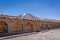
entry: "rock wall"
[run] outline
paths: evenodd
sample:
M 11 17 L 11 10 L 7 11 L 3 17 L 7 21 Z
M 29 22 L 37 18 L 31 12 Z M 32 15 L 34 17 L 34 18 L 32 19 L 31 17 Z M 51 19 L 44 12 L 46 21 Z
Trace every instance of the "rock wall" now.
M 1 21 L 5 22 L 8 26 L 8 32 L 6 33 L 20 33 L 24 32 L 22 33 L 29 32 L 33 32 L 34 31 L 35 32 L 40 31 L 46 29 L 56 28 L 60 27 L 60 22 L 56 22 L 48 21 L 37 20 L 33 20 L 23 19 L 14 18 L 16 19 L 12 18 L 6 17 L 0 17 L 0 21 Z M 5 29 L 1 29 L 0 32 L 2 30 L 3 31 Z M 5 28 L 2 26 L 1 26 L 1 27 Z M 1 25 L 1 24 L 0 23 L 0 25 Z

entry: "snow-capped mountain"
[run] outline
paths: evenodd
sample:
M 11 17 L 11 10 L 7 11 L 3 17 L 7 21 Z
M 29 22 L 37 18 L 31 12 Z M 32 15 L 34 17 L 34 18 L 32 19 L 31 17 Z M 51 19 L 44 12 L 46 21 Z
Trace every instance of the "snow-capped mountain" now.
M 19 17 L 17 18 L 29 19 L 35 19 L 39 20 L 41 19 L 37 17 L 30 14 L 23 14 L 16 17 Z

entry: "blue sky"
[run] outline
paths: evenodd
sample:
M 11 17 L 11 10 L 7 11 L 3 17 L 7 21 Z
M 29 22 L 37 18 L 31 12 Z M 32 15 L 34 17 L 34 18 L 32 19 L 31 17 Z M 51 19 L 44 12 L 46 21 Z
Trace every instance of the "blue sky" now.
M 0 14 L 10 15 L 15 16 L 20 15 L 26 13 L 33 14 L 31 15 L 38 16 L 40 18 L 45 18 L 52 19 L 56 19 L 60 20 L 60 0 L 0 0 Z

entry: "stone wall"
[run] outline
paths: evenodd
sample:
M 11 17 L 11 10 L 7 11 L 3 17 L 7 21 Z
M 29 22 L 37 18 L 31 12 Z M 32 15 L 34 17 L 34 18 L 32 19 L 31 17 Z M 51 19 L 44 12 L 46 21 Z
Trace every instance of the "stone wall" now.
M 17 19 L 5 17 L 0 17 L 0 21 L 1 21 L 5 22 L 8 26 L 8 33 L 14 33 L 27 32 L 33 32 L 34 31 L 35 32 L 40 31 L 46 29 L 48 29 L 60 27 L 60 22 L 54 22 L 48 21 L 36 20 L 31 20 L 25 19 L 21 19 L 15 18 Z

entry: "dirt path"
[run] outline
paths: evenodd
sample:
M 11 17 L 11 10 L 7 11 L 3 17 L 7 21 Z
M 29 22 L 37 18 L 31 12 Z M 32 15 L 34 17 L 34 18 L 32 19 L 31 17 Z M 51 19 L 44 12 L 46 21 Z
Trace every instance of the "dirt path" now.
M 47 31 L 43 31 L 36 34 L 26 36 L 14 37 L 16 38 L 4 39 L 5 40 L 60 40 L 60 27 L 59 29 L 55 29 Z

